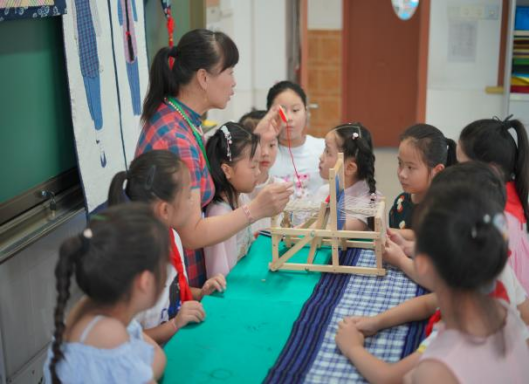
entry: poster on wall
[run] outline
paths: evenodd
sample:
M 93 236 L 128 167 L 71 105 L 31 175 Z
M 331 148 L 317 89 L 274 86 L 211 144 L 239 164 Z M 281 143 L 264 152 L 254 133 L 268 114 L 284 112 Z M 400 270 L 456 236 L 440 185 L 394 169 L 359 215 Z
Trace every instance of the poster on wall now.
M 22 19 L 26 19 L 28 18 L 33 19 L 63 15 L 67 12 L 66 7 L 66 0 L 0 0 L 0 22 L 5 21 Z
M 70 11 L 63 19 L 64 40 L 75 142 L 82 184 L 85 196 L 88 213 L 107 201 L 108 189 L 112 178 L 116 173 L 125 169 L 132 158 L 139 133 L 139 119 L 141 111 L 141 104 L 148 82 L 147 60 L 143 27 L 137 27 L 143 24 L 143 3 L 138 4 L 133 0 L 119 0 L 113 2 L 111 10 L 107 1 L 68 0 L 68 7 Z
M 141 129 L 140 119 L 142 107 L 142 103 L 146 93 L 149 79 L 144 20 L 143 0 L 116 0 L 110 2 L 113 28 L 114 52 L 121 116 L 121 124 L 123 131 L 123 143 L 125 154 L 125 159 L 128 165 L 133 158 L 136 145 Z

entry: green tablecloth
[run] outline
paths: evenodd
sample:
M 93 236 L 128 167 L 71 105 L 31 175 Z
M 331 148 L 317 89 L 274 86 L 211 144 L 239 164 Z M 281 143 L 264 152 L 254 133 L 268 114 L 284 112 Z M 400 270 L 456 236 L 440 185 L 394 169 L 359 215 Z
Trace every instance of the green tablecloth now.
M 270 272 L 267 265 L 271 260 L 271 239 L 261 235 L 254 243 L 248 255 L 240 261 L 227 278 L 228 290 L 223 294 L 216 294 L 202 299 L 206 314 L 206 319 L 202 324 L 189 326 L 179 331 L 165 347 L 168 362 L 162 382 L 166 384 L 179 383 L 261 383 L 275 362 L 290 334 L 292 326 L 304 304 L 311 294 L 320 277 L 320 273 L 312 272 Z M 322 248 L 315 258 L 315 263 L 327 263 L 330 257 L 330 249 Z M 295 262 L 305 262 L 309 248 L 305 248 L 291 260 Z

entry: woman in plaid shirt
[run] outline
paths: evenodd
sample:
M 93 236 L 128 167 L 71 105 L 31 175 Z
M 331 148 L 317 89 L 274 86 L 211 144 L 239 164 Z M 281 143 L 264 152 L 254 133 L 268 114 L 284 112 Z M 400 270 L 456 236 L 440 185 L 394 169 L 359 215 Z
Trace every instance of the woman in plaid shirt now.
M 143 127 L 136 150 L 136 156 L 154 149 L 165 149 L 177 153 L 190 170 L 192 181 L 191 216 L 186 227 L 179 231 L 186 253 L 187 270 L 190 286 L 202 286 L 206 279 L 206 273 L 202 248 L 226 240 L 256 220 L 278 214 L 284 209 L 291 193 L 289 185 L 272 185 L 266 188 L 251 202 L 226 215 L 205 219 L 202 211 L 214 196 L 214 185 L 209 171 L 200 117 L 210 109 L 224 109 L 234 92 L 235 82 L 233 70 L 239 59 L 238 49 L 230 37 L 221 32 L 214 32 L 204 29 L 196 29 L 184 35 L 177 46 L 162 48 L 156 55 L 151 66 L 149 90 L 144 101 L 142 119 Z M 257 132 L 270 129 L 279 130 L 277 108 L 270 111 L 260 123 Z

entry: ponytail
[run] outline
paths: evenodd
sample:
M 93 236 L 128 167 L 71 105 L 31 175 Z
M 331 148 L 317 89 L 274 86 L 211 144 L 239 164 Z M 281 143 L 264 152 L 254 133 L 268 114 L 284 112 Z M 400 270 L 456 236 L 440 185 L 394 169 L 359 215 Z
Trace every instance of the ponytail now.
M 514 183 L 524 211 L 525 218 L 529 221 L 529 205 L 528 201 L 529 185 L 529 158 L 527 153 L 529 149 L 528 137 L 524 125 L 518 120 L 509 120 L 510 117 L 502 121 L 497 118 L 477 120 L 469 124 L 462 130 L 459 140 L 463 152 L 469 159 L 483 161 L 487 163 L 496 165 L 502 172 L 504 182 L 509 182 L 514 178 Z M 512 136 L 511 128 L 516 132 L 517 140 Z
M 181 39 L 176 47 L 171 48 L 165 47 L 159 50 L 154 59 L 150 71 L 150 85 L 144 103 L 141 121 L 144 126 L 148 123 L 166 97 L 171 96 L 178 96 L 181 86 L 190 83 L 197 70 L 204 69 L 211 74 L 219 63 L 221 72 L 238 64 L 239 56 L 238 50 L 232 39 L 223 32 L 215 32 L 205 29 L 196 29 L 186 33 Z M 175 59 L 171 68 L 169 63 L 170 58 Z
M 49 367 L 53 384 L 61 383 L 56 371 L 56 366 L 64 357 L 61 347 L 65 330 L 64 315 L 67 303 L 70 297 L 70 282 L 74 269 L 75 262 L 80 258 L 83 251 L 83 242 L 81 238 L 84 235 L 80 235 L 69 239 L 60 247 L 59 260 L 55 269 L 57 297 L 57 301 L 54 313 L 54 324 L 55 322 L 54 339 L 51 347 L 53 355 Z
M 528 201 L 529 189 L 529 158 L 528 154 L 529 148 L 529 143 L 526 130 L 523 124 L 518 120 L 510 120 L 510 126 L 515 130 L 517 137 L 517 147 L 515 159 L 514 170 L 513 170 L 516 189 L 522 205 L 527 222 L 529 223 L 529 205 Z M 529 231 L 529 224 L 526 229 Z
M 146 125 L 156 112 L 161 103 L 163 102 L 166 96 L 170 96 L 177 95 L 179 90 L 179 81 L 174 75 L 169 66 L 169 57 L 175 58 L 175 52 L 176 48 L 164 47 L 159 50 L 155 56 L 151 66 L 149 78 L 149 87 L 143 105 L 143 112 L 141 118 L 142 125 Z
M 373 147 L 371 135 L 368 129 L 360 123 L 348 123 L 337 126 L 334 131 L 341 142 L 337 142 L 340 152 L 344 152 L 344 159 L 354 158 L 357 165 L 357 172 L 359 180 L 364 180 L 368 183 L 370 193 L 376 193 L 375 166 L 375 156 L 373 152 Z
M 457 146 L 455 141 L 449 138 L 446 138 L 447 148 L 447 158 L 445 166 L 448 167 L 457 164 L 456 149 Z
M 124 193 L 124 183 L 127 178 L 127 171 L 121 171 L 116 174 L 113 178 L 109 189 L 108 200 L 108 205 L 110 206 L 120 204 L 126 201 Z

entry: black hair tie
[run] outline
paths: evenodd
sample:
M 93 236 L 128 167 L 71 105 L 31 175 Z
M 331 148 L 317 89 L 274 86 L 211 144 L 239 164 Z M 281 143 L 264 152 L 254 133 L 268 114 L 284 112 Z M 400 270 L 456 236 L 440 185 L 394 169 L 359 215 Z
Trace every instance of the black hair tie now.
M 493 117 L 493 120 L 495 120 L 500 123 L 501 128 L 506 131 L 513 127 L 511 125 L 512 120 L 511 120 L 514 115 L 513 114 L 509 114 L 504 120 L 502 120 L 496 116 Z

